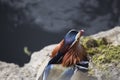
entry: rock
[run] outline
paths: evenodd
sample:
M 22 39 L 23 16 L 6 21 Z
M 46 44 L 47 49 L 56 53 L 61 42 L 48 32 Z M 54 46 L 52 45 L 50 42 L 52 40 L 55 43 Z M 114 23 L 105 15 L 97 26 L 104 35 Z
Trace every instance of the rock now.
M 42 49 L 41 51 L 36 52 L 35 51 L 31 57 L 31 59 L 29 63 L 24 65 L 24 67 L 19 67 L 19 66 L 12 63 L 1 62 L 0 60 L 0 80 L 36 80 L 37 76 L 38 78 L 40 74 L 41 76 L 42 71 L 43 71 L 45 66 L 49 60 L 49 55 L 54 47 L 55 47 L 55 45 L 51 45 L 49 46 L 48 46 Z
M 3 80 L 38 80 L 38 79 L 41 75 L 45 67 L 50 59 L 49 56 L 51 53 L 51 52 L 56 45 L 56 44 L 52 45 L 47 46 L 41 50 L 37 52 L 35 52 L 32 54 L 30 62 L 24 65 L 24 67 L 19 67 L 19 66 L 12 63 L 10 63 L 0 62 L 0 79 Z M 109 64 L 109 69 L 106 71 L 102 71 L 98 69 L 100 68 L 97 68 L 91 64 L 90 65 L 91 68 L 92 66 L 95 73 L 93 76 L 97 77 L 97 79 L 98 80 L 120 80 L 120 65 L 116 66 L 113 64 Z M 90 36 L 97 39 L 98 38 L 104 37 L 108 39 L 106 40 L 109 40 L 109 42 L 115 45 L 120 45 L 120 27 L 118 26 L 110 30 L 101 32 L 97 34 L 93 35 Z M 75 76 L 73 76 L 73 79 L 78 79 L 75 74 Z M 96 78 L 94 79 L 92 80 L 96 80 Z M 81 74 L 84 75 L 84 73 Z
M 94 65 L 94 69 L 95 73 L 94 74 L 96 75 L 93 75 L 97 77 L 97 80 L 120 80 L 120 67 L 114 66 L 113 64 L 109 64 L 109 65 L 106 66 L 109 67 L 107 70 L 100 70 L 97 66 L 97 69 Z M 120 65 L 120 64 L 119 63 L 119 65 Z
M 32 56 L 31 55 L 31 59 L 30 62 L 23 67 L 21 71 L 21 72 L 27 74 L 25 73 L 26 71 L 28 75 L 28 79 L 31 80 L 37 80 L 38 78 L 42 73 L 50 58 L 49 56 L 52 50 L 55 46 L 56 45 L 51 45 L 49 46 L 48 46 L 37 52 L 34 52 Z M 30 77 L 31 75 L 31 79 Z
M 119 45 L 120 45 L 120 26 L 118 26 L 112 29 L 107 31 L 103 31 L 97 34 L 90 36 L 96 39 L 99 38 L 106 38 L 109 44 L 110 43 L 111 43 L 116 46 Z
M 12 63 L 1 62 L 0 60 L 0 79 L 3 80 L 20 80 L 20 76 L 18 75 L 17 75 L 20 70 L 20 67 L 19 66 Z

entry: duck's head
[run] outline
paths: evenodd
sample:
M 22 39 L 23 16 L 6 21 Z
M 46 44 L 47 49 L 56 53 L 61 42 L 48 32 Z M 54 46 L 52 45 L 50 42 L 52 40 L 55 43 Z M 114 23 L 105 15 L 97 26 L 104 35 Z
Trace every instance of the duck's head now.
M 65 47 L 64 46 L 62 50 L 63 50 L 64 53 L 65 51 L 64 56 L 62 62 L 63 66 L 69 66 L 74 65 L 83 60 L 86 56 L 85 48 L 80 44 L 80 39 L 84 32 L 84 30 L 76 31 L 78 30 L 71 30 L 65 35 L 64 39 L 64 43 Z
M 83 35 L 84 31 L 85 30 L 76 31 L 78 30 L 73 29 L 71 30 L 65 35 L 64 40 L 65 45 L 69 46 L 69 48 L 73 46 L 75 43 L 80 41 L 80 37 Z
M 51 57 L 52 55 L 52 60 L 49 62 L 52 64 L 62 63 L 64 67 L 65 66 L 69 66 L 75 64 L 81 60 L 83 56 L 84 53 L 82 52 L 84 51 L 82 46 L 81 46 L 79 42 L 82 35 L 83 35 L 84 31 L 85 30 L 80 30 L 78 31 L 74 29 L 71 30 L 65 35 L 63 39 L 57 46 L 53 51 Z

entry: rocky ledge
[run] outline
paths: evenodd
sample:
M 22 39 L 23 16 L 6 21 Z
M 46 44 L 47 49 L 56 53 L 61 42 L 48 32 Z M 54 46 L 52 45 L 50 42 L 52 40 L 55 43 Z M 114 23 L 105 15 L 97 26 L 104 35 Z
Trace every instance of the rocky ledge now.
M 52 50 L 56 45 L 57 44 L 55 44 L 47 46 L 41 50 L 37 52 L 35 52 L 32 54 L 30 62 L 26 64 L 22 67 L 19 67 L 18 65 L 11 63 L 2 62 L 1 60 L 0 65 L 0 79 L 3 80 L 37 80 L 40 76 L 45 66 L 49 60 L 50 59 L 49 56 Z M 120 58 L 116 57 L 118 58 L 118 61 L 108 62 L 110 63 L 101 64 L 101 66 L 105 66 L 101 68 L 100 66 L 94 64 L 98 62 L 97 61 L 101 60 L 105 57 L 100 55 L 99 60 L 93 59 L 90 60 L 97 60 L 90 63 L 90 69 L 89 74 L 96 77 L 97 79 L 98 80 L 120 80 L 120 63 L 116 63 L 119 62 L 120 62 Z M 106 38 L 107 42 L 114 45 L 115 46 L 116 46 L 120 45 L 120 27 L 118 26 L 110 30 L 101 32 L 97 34 L 89 36 L 95 39 L 102 38 Z M 118 54 L 120 54 L 120 50 L 116 50 L 118 51 Z M 94 54 L 95 56 L 97 55 L 95 54 Z

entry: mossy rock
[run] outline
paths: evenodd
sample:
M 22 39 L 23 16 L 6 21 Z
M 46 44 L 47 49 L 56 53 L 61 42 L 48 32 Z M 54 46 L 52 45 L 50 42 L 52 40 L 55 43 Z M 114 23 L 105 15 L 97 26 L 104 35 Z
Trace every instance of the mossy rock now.
M 107 45 L 108 43 L 107 39 L 103 37 L 104 38 L 101 38 L 97 39 L 97 42 L 99 46 L 102 45 Z
M 83 37 L 82 40 L 83 45 L 87 48 L 98 47 L 102 45 L 107 45 L 108 43 L 106 38 L 92 39 L 94 38 L 88 37 Z
M 85 48 L 86 48 L 87 52 L 91 57 L 93 63 L 98 66 L 101 65 L 112 63 L 114 63 L 118 64 L 120 61 L 120 46 L 113 46 L 107 42 L 106 38 L 92 39 L 94 38 L 89 37 L 85 37 L 83 38 L 82 39 L 82 43 Z

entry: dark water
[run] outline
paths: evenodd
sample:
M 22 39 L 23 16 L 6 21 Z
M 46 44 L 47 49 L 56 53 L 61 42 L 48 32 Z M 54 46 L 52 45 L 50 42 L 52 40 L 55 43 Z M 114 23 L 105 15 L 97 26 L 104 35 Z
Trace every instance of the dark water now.
M 37 51 L 43 48 L 44 46 L 59 42 L 62 38 L 64 33 L 66 32 L 58 33 L 51 33 L 38 28 L 31 27 L 29 26 L 37 26 L 33 24 L 32 24 L 25 22 L 27 23 L 18 24 L 20 23 L 16 24 L 15 26 L 15 22 L 10 20 L 13 20 L 11 19 L 10 19 L 8 15 L 11 15 L 12 16 L 16 14 L 18 12 L 12 11 L 12 14 L 11 11 L 12 9 L 8 7 L 10 6 L 4 5 L 3 5 L 1 6 L 0 4 L 0 60 L 8 62 L 12 63 L 11 62 L 21 65 L 19 66 L 21 66 L 25 65 L 23 64 L 29 62 L 30 56 L 28 56 L 28 55 L 24 53 L 24 48 L 26 45 L 31 52 Z M 29 27 L 27 27 L 28 25 Z M 17 28 L 16 26 L 17 25 Z
M 28 62 L 30 57 L 24 53 L 24 48 L 26 45 L 31 52 L 40 50 L 42 48 L 47 45 L 52 44 L 57 42 L 61 39 L 62 35 L 60 34 L 54 34 L 50 33 L 37 29 L 30 28 L 24 27 L 19 27 L 14 30 L 16 31 L 10 32 L 9 30 L 5 30 L 1 31 L 0 50 L 0 55 L 1 53 L 0 60 L 1 60 L 9 62 L 13 62 L 18 64 L 23 65 L 23 63 Z
M 81 29 L 81 28 L 85 29 L 87 33 L 86 34 L 88 35 L 112 28 L 119 23 L 119 16 L 118 11 L 115 17 L 115 20 L 111 18 L 109 20 L 109 14 L 107 18 L 103 15 L 107 15 L 110 11 L 108 9 L 108 13 L 106 9 L 104 11 L 103 7 L 98 7 L 99 9 L 103 9 L 101 13 L 102 13 L 105 11 L 107 12 L 103 14 L 100 14 L 100 10 L 98 15 L 98 22 L 97 20 L 97 16 L 96 11 L 99 11 L 95 8 L 96 9 L 91 12 L 88 12 L 88 17 L 86 18 L 87 15 L 83 12 L 80 17 L 80 18 L 78 17 L 81 10 L 78 9 L 80 7 L 76 7 L 75 11 L 77 8 L 78 10 L 74 13 L 74 9 L 72 15 L 75 14 L 75 19 L 72 17 L 70 17 L 70 19 L 73 18 L 73 21 L 70 22 L 71 23 L 70 26 L 73 22 L 74 23 L 73 27 L 64 27 L 60 28 L 57 24 L 59 21 L 57 22 L 57 19 L 61 19 L 60 26 L 63 25 L 65 23 L 61 24 L 62 20 L 63 19 L 68 15 L 68 22 L 69 22 L 69 16 L 71 16 L 71 13 L 69 10 L 68 11 L 66 14 L 62 16 L 63 13 L 60 14 L 63 18 L 59 16 L 59 13 L 49 13 L 49 15 L 43 17 L 43 19 L 46 19 L 52 14 L 52 16 L 56 15 L 55 20 L 53 23 L 57 23 L 55 24 L 56 25 L 52 24 L 50 26 L 54 25 L 53 26 L 55 27 L 50 27 L 48 26 L 47 28 L 43 28 L 46 26 L 42 25 L 38 25 L 40 21 L 39 14 L 42 10 L 39 11 L 39 7 L 42 5 L 38 5 L 38 2 L 34 3 L 34 0 L 32 5 L 32 0 L 25 0 L 29 2 L 26 5 L 26 7 L 23 7 L 25 3 L 27 3 L 28 2 L 23 1 L 24 3 L 12 0 L 8 0 L 4 1 L 5 0 L 0 0 L 0 60 L 8 62 L 13 63 L 19 64 L 21 66 L 25 65 L 23 64 L 29 62 L 30 58 L 31 57 L 24 53 L 24 47 L 28 47 L 29 51 L 33 52 L 41 49 L 45 46 L 51 44 L 59 42 L 63 37 L 68 30 L 72 28 Z M 95 27 L 94 25 L 93 27 L 88 25 L 88 27 L 80 27 L 81 24 L 86 25 L 87 22 L 88 20 L 89 21 L 88 23 L 92 25 L 93 24 L 95 23 Z M 110 24 L 112 20 L 112 26 L 104 26 L 108 24 L 109 24 L 110 21 Z M 49 20 L 45 23 L 46 21 L 44 20 L 43 20 L 45 24 L 49 24 Z M 96 19 L 92 21 L 92 19 L 90 20 L 88 19 L 92 17 L 90 16 L 93 16 L 93 19 Z M 88 10 L 86 6 L 83 7 L 89 11 L 89 4 L 88 6 Z M 47 5 L 49 11 L 49 6 L 55 7 L 49 4 Z M 84 13 L 83 18 L 85 17 L 83 20 L 81 19 L 83 13 Z M 43 11 L 44 13 L 40 15 L 43 15 L 47 11 Z M 66 20 L 63 20 L 64 21 L 67 21 L 67 18 L 64 19 Z M 84 21 L 83 22 L 82 24 L 80 21 Z M 16 2 L 17 2 L 15 5 L 13 4 Z M 92 8 L 94 9 L 94 6 L 90 8 Z M 50 20 L 54 20 L 55 19 L 50 19 Z M 70 12 L 70 14 L 68 14 L 67 13 Z M 27 13 L 31 13 L 31 15 L 29 14 Z M 49 28 L 49 30 L 44 30 L 47 29 L 48 29 Z M 92 14 L 94 11 L 95 13 Z M 100 15 L 102 18 L 99 17 Z M 54 0 L 53 0 L 53 4 L 54 2 Z M 63 0 L 62 0 L 63 2 L 65 1 Z M 76 1 L 75 5 L 77 3 Z M 19 2 L 20 4 L 20 5 L 18 4 Z M 16 5 L 17 3 L 18 5 L 18 6 Z M 19 6 L 23 5 L 22 6 L 22 7 Z M 41 6 L 44 7 L 44 6 L 45 5 Z M 112 17 L 114 17 L 113 14 Z M 104 16 L 105 17 L 105 21 L 104 18 Z M 100 26 L 102 27 L 97 27 Z M 54 31 L 57 30 L 59 31 Z M 78 1 L 80 0 L 76 0 Z M 34 5 L 34 9 L 33 7 Z M 119 7 L 118 9 L 120 9 Z M 59 10 L 61 10 L 60 8 Z M 77 16 L 76 14 L 77 12 Z M 108 19 L 108 23 L 107 21 Z M 113 25 L 114 24 L 115 24 L 114 26 Z M 61 3 L 62 5 L 62 2 Z M 37 12 L 34 12 L 35 11 Z M 60 32 L 59 30 L 60 29 Z

